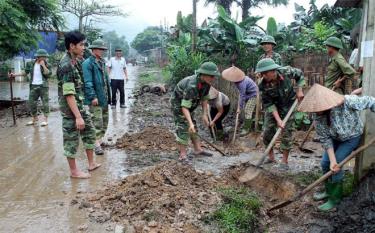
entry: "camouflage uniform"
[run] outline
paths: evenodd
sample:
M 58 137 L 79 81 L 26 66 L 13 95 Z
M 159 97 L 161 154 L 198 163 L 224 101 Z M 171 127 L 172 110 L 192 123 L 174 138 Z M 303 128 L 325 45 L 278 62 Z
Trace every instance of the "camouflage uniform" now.
M 354 69 L 345 59 L 339 52 L 329 60 L 329 64 L 327 68 L 327 76 L 326 76 L 324 84 L 326 88 L 332 89 L 334 85 L 335 82 L 339 79 L 345 76 L 347 79 L 343 82 L 341 87 L 340 88 L 336 88 L 335 91 L 341 94 L 350 94 L 351 90 L 346 90 L 349 89 L 344 87 L 349 85 L 348 84 L 352 81 L 355 74 L 356 73 Z
M 258 60 L 259 61 L 265 58 L 270 58 L 274 60 L 276 64 L 281 65 L 279 66 L 283 66 L 282 58 L 280 54 L 275 52 L 274 53 L 273 51 L 271 56 L 269 56 L 266 54 L 265 53 L 260 56 Z
M 92 122 L 90 114 L 86 108 L 84 108 L 84 102 L 83 79 L 79 71 L 81 68 L 79 62 L 72 60 L 71 55 L 68 53 L 64 55 L 57 68 L 58 87 L 59 103 L 62 116 L 63 141 L 64 147 L 64 156 L 71 158 L 75 158 L 79 144 L 79 139 L 81 136 L 85 149 L 95 149 L 95 129 Z M 66 97 L 72 94 L 75 98 L 77 106 L 85 123 L 85 128 L 79 132 L 76 128 L 76 119 L 67 102 Z
M 100 139 L 104 136 L 106 131 L 108 127 L 108 122 L 109 118 L 108 113 L 108 106 L 110 98 L 110 94 L 109 79 L 104 59 L 97 61 L 95 57 L 91 56 L 82 63 L 83 73 L 84 73 L 85 93 L 85 105 L 88 105 L 91 113 L 95 128 L 96 134 L 96 138 Z M 91 101 L 96 98 L 98 99 L 99 105 L 97 106 L 92 106 Z
M 193 112 L 198 106 L 202 102 L 200 101 L 209 100 L 208 92 L 209 94 L 210 85 L 207 84 L 200 81 L 200 75 L 195 75 L 184 78 L 180 81 L 176 86 L 170 100 L 176 128 L 176 132 L 175 133 L 177 142 L 184 145 L 188 145 L 189 139 L 189 135 L 188 130 L 189 126 L 187 121 L 182 112 L 182 107 L 187 108 L 190 112 L 193 121 L 195 125 L 195 122 L 193 116 Z
M 272 112 L 277 110 L 282 120 L 287 114 L 290 108 L 293 104 L 296 98 L 296 94 L 294 90 L 292 80 L 290 79 L 295 79 L 299 87 L 302 87 L 304 84 L 304 79 L 303 72 L 299 69 L 293 68 L 288 66 L 277 70 L 277 77 L 278 81 L 274 83 L 266 83 L 264 79 L 261 82 L 259 86 L 260 91 L 262 94 L 262 100 L 265 111 L 264 131 L 264 135 L 263 140 L 265 145 L 268 145 L 271 141 L 278 128 L 277 123 L 273 116 Z M 281 138 L 281 143 L 280 150 L 290 150 L 292 146 L 293 118 L 292 116 L 286 124 L 285 128 L 282 133 Z
M 49 73 L 45 73 L 44 68 L 40 65 L 42 76 L 43 84 L 39 85 L 36 85 L 32 84 L 34 75 L 33 72 L 36 61 L 34 61 L 32 62 L 27 63 L 25 70 L 25 74 L 30 74 L 30 79 L 29 83 L 30 88 L 29 99 L 29 106 L 31 114 L 34 118 L 37 114 L 37 109 L 38 99 L 41 98 L 42 104 L 42 111 L 44 115 L 44 116 L 48 116 L 49 112 L 49 103 L 48 105 L 49 97 L 49 88 L 48 79 L 52 73 L 49 69 Z M 47 62 L 46 64 L 47 68 L 48 68 Z

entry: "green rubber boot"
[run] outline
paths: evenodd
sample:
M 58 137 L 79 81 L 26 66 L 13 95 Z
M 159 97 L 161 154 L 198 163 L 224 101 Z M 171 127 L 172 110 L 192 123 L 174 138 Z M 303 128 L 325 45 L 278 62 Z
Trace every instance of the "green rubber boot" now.
M 338 205 L 342 198 L 343 192 L 343 183 L 341 180 L 340 182 L 336 182 L 331 184 L 332 186 L 329 196 L 328 201 L 318 207 L 319 211 L 325 212 L 329 212 L 330 211 Z
M 249 134 L 250 132 L 251 127 L 252 123 L 252 120 L 250 119 L 245 119 L 243 128 L 240 133 L 240 137 L 243 137 Z
M 330 181 L 326 181 L 325 184 L 325 190 L 322 192 L 318 192 L 313 195 L 313 200 L 315 201 L 319 201 L 324 200 L 328 198 L 330 194 L 332 183 Z
M 223 141 L 224 137 L 224 131 L 222 130 L 217 130 L 216 135 L 216 140 L 219 141 Z

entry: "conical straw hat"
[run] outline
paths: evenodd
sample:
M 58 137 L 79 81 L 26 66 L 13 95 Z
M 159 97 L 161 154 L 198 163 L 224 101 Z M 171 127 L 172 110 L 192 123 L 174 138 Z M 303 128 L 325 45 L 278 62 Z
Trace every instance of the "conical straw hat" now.
M 209 91 L 209 98 L 210 100 L 215 99 L 218 97 L 219 93 L 219 91 L 215 89 L 215 88 L 211 86 L 210 90 Z
M 298 108 L 298 111 L 305 112 L 321 112 L 335 107 L 341 105 L 344 101 L 344 96 L 337 93 L 325 87 L 318 84 L 314 84 L 305 96 Z
M 222 72 L 222 77 L 226 80 L 230 81 L 231 82 L 238 82 L 244 80 L 245 76 L 245 73 L 240 69 L 234 66 L 231 67 L 226 69 Z

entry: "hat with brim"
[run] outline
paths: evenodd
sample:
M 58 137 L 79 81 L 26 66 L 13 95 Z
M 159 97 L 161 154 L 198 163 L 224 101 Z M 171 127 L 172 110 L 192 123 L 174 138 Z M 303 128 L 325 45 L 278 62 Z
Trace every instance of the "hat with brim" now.
M 218 97 L 219 93 L 219 91 L 213 87 L 211 85 L 209 92 L 209 98 L 210 100 L 215 99 Z
M 121 48 L 117 48 L 116 47 L 115 52 L 122 52 L 122 49 Z
M 260 43 L 260 45 L 267 44 L 271 44 L 275 46 L 277 45 L 273 36 L 272 36 L 267 35 L 263 37 Z
M 38 49 L 35 54 L 34 56 L 37 57 L 49 57 L 49 55 L 45 49 Z
M 91 45 L 90 44 L 89 49 L 98 49 L 105 50 L 109 49 L 105 46 L 105 42 L 103 40 L 99 39 L 94 41 L 93 41 Z
M 257 63 L 257 64 L 256 68 L 255 73 L 260 73 L 273 70 L 276 70 L 282 67 L 280 66 L 274 62 L 274 60 L 270 58 L 265 58 L 261 60 Z
M 197 75 L 198 74 L 209 75 L 217 77 L 221 77 L 219 76 L 221 75 L 216 64 L 212 62 L 206 62 L 202 64 L 198 70 L 196 70 Z
M 325 42 L 324 40 L 324 45 L 332 47 L 339 49 L 343 49 L 342 41 L 339 38 L 335 37 L 329 37 Z
M 226 69 L 222 72 L 222 75 L 223 79 L 224 79 L 231 82 L 239 82 L 245 79 L 245 73 L 240 69 L 234 66 L 231 67 Z
M 320 112 L 328 110 L 343 104 L 344 100 L 344 96 L 333 91 L 325 87 L 318 84 L 314 84 L 305 96 L 298 108 L 298 111 L 305 112 Z

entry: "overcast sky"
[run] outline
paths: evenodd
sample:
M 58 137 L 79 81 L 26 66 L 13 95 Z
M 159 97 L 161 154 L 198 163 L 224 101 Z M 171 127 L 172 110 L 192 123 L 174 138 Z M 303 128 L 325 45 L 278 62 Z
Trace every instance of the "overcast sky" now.
M 158 1 L 154 0 L 109 0 L 111 4 L 118 6 L 130 15 L 125 18 L 116 17 L 106 18 L 104 23 L 97 25 L 106 31 L 113 30 L 117 31 L 119 35 L 124 35 L 129 42 L 141 31 L 148 26 L 158 26 L 165 19 L 168 25 L 174 25 L 176 22 L 176 16 L 178 11 L 182 11 L 183 16 L 192 12 L 192 0 L 162 0 Z M 268 17 L 274 17 L 278 23 L 285 23 L 287 24 L 293 21 L 294 3 L 296 2 L 308 9 L 310 0 L 290 0 L 289 6 L 282 6 L 275 8 L 263 5 L 261 8 L 253 9 L 250 14 L 253 15 L 265 16 L 260 22 L 260 26 L 265 27 Z M 197 8 L 197 20 L 199 25 L 208 17 L 214 17 L 216 13 L 214 5 L 204 6 L 205 0 L 199 0 Z M 233 4 L 232 9 L 232 18 L 236 18 L 241 19 L 241 9 Z M 337 0 L 317 0 L 317 4 L 319 8 L 325 4 L 333 5 Z

